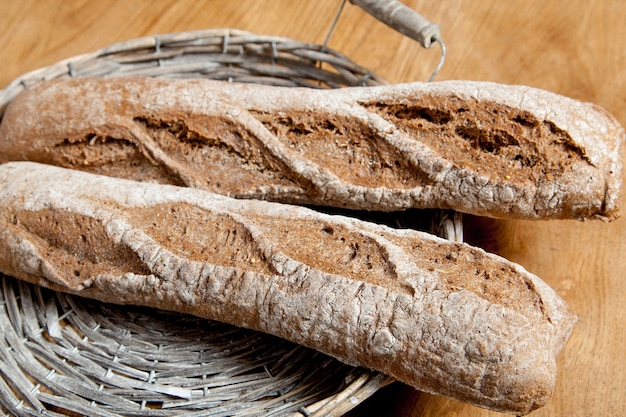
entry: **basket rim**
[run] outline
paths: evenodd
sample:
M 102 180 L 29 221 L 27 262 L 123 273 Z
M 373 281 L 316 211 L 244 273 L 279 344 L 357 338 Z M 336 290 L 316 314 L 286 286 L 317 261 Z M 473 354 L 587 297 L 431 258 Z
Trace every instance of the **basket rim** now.
M 135 38 L 115 43 L 93 51 L 66 58 L 50 65 L 38 68 L 27 72 L 14 79 L 0 91 L 0 120 L 9 102 L 29 85 L 38 81 L 68 76 L 75 76 L 75 68 L 84 63 L 100 59 L 105 59 L 120 54 L 149 50 L 160 52 L 167 46 L 174 46 L 191 42 L 198 42 L 212 38 L 222 38 L 222 48 L 226 51 L 228 45 L 250 43 L 269 44 L 273 54 L 277 49 L 277 45 L 286 44 L 291 49 L 309 50 L 312 54 L 310 60 L 320 60 L 325 59 L 329 62 L 346 64 L 348 70 L 361 75 L 361 85 L 371 85 L 388 84 L 384 79 L 372 71 L 352 61 L 345 55 L 332 48 L 314 43 L 295 40 L 283 36 L 263 35 L 258 35 L 252 32 L 233 28 L 217 28 L 183 32 L 162 33 Z

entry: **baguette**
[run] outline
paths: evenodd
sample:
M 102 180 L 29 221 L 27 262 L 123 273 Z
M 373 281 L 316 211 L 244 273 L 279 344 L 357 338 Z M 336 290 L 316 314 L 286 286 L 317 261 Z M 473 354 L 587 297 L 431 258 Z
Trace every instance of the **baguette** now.
M 543 405 L 549 399 L 555 383 L 556 357 L 569 336 L 576 319 L 562 299 L 543 281 L 512 262 L 463 243 L 451 242 L 423 232 L 391 228 L 347 217 L 326 215 L 306 208 L 262 201 L 234 199 L 202 190 L 119 179 L 30 162 L 12 162 L 0 166 L 0 272 L 57 290 L 114 303 L 142 305 L 181 312 L 266 332 L 329 354 L 344 362 L 381 371 L 423 391 L 448 396 L 484 407 L 521 415 Z
M 613 117 L 597 106 L 528 87 L 466 81 L 453 81 L 323 90 L 239 84 L 210 80 L 173 80 L 136 77 L 64 79 L 39 83 L 25 90 L 9 104 L 0 127 L 0 161 L 31 160 L 107 175 L 199 188 L 234 197 L 365 210 L 392 211 L 414 208 L 443 208 L 490 217 L 537 219 L 613 219 L 619 216 L 623 130 Z

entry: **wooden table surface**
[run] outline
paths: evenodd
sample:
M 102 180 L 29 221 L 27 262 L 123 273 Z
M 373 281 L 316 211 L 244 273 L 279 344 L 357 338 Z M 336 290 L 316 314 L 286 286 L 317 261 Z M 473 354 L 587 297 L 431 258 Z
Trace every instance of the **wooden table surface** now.
M 626 123 L 626 3 L 621 0 L 535 0 L 525 1 L 455 0 L 445 1 L 405 0 L 406 4 L 441 25 L 448 52 L 447 62 L 437 79 L 471 79 L 530 85 L 599 104 Z M 569 303 L 580 318 L 571 338 L 560 355 L 558 381 L 552 401 L 531 416 L 626 416 L 626 372 L 624 363 L 626 306 L 623 298 L 626 293 L 626 219 L 611 223 L 563 221 L 542 222 L 489 220 L 465 216 L 467 240 L 519 263 L 545 280 Z M 52 0 L 0 0 L 0 89 L 24 72 L 131 38 L 159 33 L 226 27 L 322 43 L 341 0 L 294 1 L 290 0 Z M 388 28 L 348 2 L 328 45 L 393 82 L 427 80 L 439 57 L 437 47 L 428 50 Z M 352 412 L 352 416 L 497 416 L 501 414 L 418 392 L 395 383 Z

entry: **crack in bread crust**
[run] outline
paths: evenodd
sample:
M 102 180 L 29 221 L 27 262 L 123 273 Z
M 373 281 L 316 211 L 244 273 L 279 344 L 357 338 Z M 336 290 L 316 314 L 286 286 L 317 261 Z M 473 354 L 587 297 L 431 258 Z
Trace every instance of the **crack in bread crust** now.
M 153 115 L 137 116 L 132 119 L 141 129 L 168 157 L 187 166 L 194 166 L 193 176 L 197 178 L 201 188 L 231 196 L 254 196 L 254 190 L 260 190 L 264 187 L 287 188 L 297 189 L 301 187 L 294 179 L 289 177 L 290 173 L 281 162 L 271 155 L 255 135 L 243 126 L 236 123 L 226 116 L 173 115 Z
M 42 253 L 46 253 L 46 262 L 59 271 L 70 271 L 63 275 L 64 282 L 68 289 L 82 288 L 94 277 L 100 275 L 111 275 L 128 273 L 141 274 L 148 274 L 149 270 L 132 250 L 124 245 L 111 241 L 101 221 L 92 217 L 65 210 L 53 209 L 43 209 L 35 211 L 21 210 L 16 213 L 14 221 L 17 227 L 23 228 L 31 236 L 32 242 L 42 249 Z
M 335 114 L 325 113 L 312 115 L 308 112 L 296 111 L 276 114 L 258 110 L 250 111 L 269 131 L 289 149 L 291 154 L 309 161 L 339 177 L 342 181 L 359 186 L 374 188 L 379 187 L 405 189 L 420 187 L 432 184 L 432 180 L 397 149 L 386 142 L 383 137 L 363 121 Z
M 585 150 L 576 144 L 568 133 L 559 128 L 551 121 L 539 119 L 530 113 L 493 102 L 462 99 L 451 96 L 444 98 L 425 95 L 416 98 L 410 105 L 386 102 L 361 103 L 369 110 L 377 113 L 398 126 L 410 136 L 428 145 L 438 154 L 451 160 L 463 160 L 463 168 L 475 171 L 492 178 L 501 178 L 505 176 L 519 176 L 531 179 L 535 182 L 553 179 L 565 171 L 571 170 L 574 161 L 590 163 L 585 157 Z
M 88 132 L 67 137 L 45 150 L 40 157 L 34 159 L 38 162 L 49 163 L 70 168 L 78 169 L 96 174 L 111 176 L 118 176 L 122 175 L 142 181 L 165 183 L 175 185 L 184 185 L 177 176 L 173 175 L 162 165 L 147 156 L 131 140 L 127 139 L 130 135 L 119 135 L 124 137 L 115 137 L 105 134 L 100 134 L 91 130 Z

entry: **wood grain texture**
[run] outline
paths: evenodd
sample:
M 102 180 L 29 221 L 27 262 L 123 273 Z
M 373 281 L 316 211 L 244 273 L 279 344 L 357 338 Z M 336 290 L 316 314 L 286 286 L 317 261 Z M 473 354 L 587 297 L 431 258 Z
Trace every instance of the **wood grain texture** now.
M 506 2 L 455 0 L 444 2 L 406 0 L 406 4 L 440 25 L 448 50 L 448 59 L 437 79 L 466 79 L 530 85 L 602 105 L 626 125 L 626 53 L 623 23 L 626 19 L 626 4 L 620 0 L 603 0 L 592 2 L 577 0 Z M 626 261 L 621 254 L 626 251 L 626 219 L 611 223 L 562 221 L 550 222 L 498 221 L 467 217 L 465 234 L 469 240 L 521 264 L 553 286 L 579 316 L 579 322 L 559 359 L 560 368 L 556 391 L 550 403 L 531 416 L 612 416 L 626 414 L 626 371 L 622 360 L 625 335 L 626 305 L 621 299 L 626 290 Z M 208 28 L 227 27 L 321 43 L 339 5 L 339 0 L 300 1 L 278 0 L 183 0 L 87 1 L 83 0 L 21 1 L 0 0 L 0 43 L 0 88 L 24 72 L 79 54 L 134 37 L 160 33 Z M 424 50 L 416 43 L 394 32 L 348 3 L 330 40 L 330 46 L 341 51 L 357 62 L 374 70 L 391 82 L 427 80 L 439 57 L 437 49 Z M 502 415 L 453 401 L 416 392 L 401 385 L 393 385 L 353 412 L 353 416 L 396 416 L 493 417 Z

